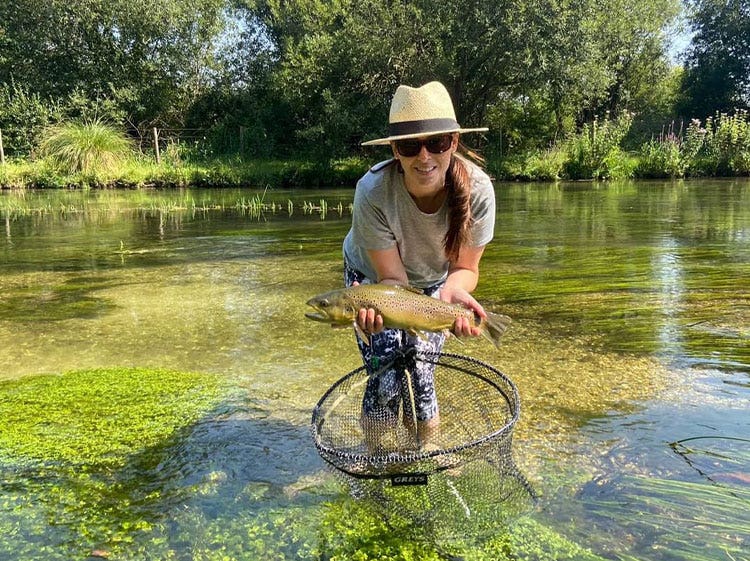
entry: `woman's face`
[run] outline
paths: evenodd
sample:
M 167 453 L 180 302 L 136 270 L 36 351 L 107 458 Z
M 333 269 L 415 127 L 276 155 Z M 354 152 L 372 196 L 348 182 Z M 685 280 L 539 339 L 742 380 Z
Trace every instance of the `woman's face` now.
M 407 188 L 422 193 L 438 191 L 443 188 L 447 171 L 453 154 L 456 150 L 458 145 L 458 133 L 453 133 L 421 137 L 416 139 L 401 140 L 391 142 L 392 150 L 395 158 L 399 160 L 404 171 L 404 177 Z

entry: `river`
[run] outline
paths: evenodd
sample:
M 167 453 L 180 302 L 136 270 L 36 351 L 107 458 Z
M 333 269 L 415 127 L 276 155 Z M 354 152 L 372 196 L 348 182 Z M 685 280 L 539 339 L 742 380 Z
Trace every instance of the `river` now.
M 303 191 L 186 190 L 182 191 L 33 191 L 0 193 L 3 234 L 0 267 L 0 394 L 8 407 L 18 406 L 20 382 L 71 371 L 120 368 L 166 369 L 218 376 L 232 391 L 220 414 L 190 426 L 157 469 L 128 478 L 117 500 L 140 504 L 135 511 L 104 509 L 87 519 L 91 532 L 68 520 L 96 509 L 90 489 L 78 481 L 51 485 L 60 476 L 47 464 L 43 475 L 18 479 L 17 459 L 0 452 L 0 559 L 71 559 L 91 551 L 119 559 L 328 559 L 337 546 L 377 556 L 374 544 L 320 545 L 322 504 L 351 501 L 331 480 L 309 437 L 310 412 L 327 387 L 360 364 L 352 334 L 304 319 L 307 298 L 342 284 L 340 246 L 350 221 L 351 190 Z M 521 523 L 550 531 L 547 547 L 510 552 L 524 559 L 748 560 L 750 541 L 750 183 L 748 179 L 666 182 L 524 184 L 498 183 L 496 233 L 483 258 L 477 300 L 514 319 L 499 351 L 484 341 L 449 341 L 445 350 L 487 361 L 510 377 L 518 388 L 523 409 L 514 436 L 515 460 L 539 496 Z M 146 484 L 165 500 L 145 500 L 139 492 Z M 63 503 L 45 500 L 53 486 L 67 497 Z

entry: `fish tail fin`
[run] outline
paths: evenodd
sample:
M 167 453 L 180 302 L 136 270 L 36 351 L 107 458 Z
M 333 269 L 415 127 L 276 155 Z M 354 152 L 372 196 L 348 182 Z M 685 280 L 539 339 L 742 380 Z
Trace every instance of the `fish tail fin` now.
M 500 346 L 500 339 L 512 321 L 510 317 L 500 314 L 489 312 L 487 312 L 487 317 L 482 322 L 482 335 L 495 345 L 498 349 Z

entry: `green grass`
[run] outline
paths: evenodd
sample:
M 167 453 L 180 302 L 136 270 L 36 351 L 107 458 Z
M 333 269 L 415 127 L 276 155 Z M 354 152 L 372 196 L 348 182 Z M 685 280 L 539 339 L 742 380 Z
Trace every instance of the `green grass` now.
M 297 188 L 310 189 L 345 186 L 354 187 L 357 181 L 367 170 L 371 162 L 361 158 L 351 158 L 319 162 L 310 161 L 250 160 L 228 157 L 195 161 L 190 160 L 172 161 L 165 157 L 159 165 L 148 155 L 134 155 L 119 160 L 117 165 L 105 168 L 103 164 L 91 165 L 87 163 L 84 172 L 84 162 L 103 161 L 103 156 L 98 160 L 84 155 L 80 149 L 76 148 L 55 155 L 50 154 L 43 160 L 32 162 L 24 160 L 13 160 L 0 167 L 0 188 L 20 189 L 86 187 L 125 188 L 129 189 L 203 187 Z
M 286 160 L 246 159 L 236 156 L 224 156 L 208 159 L 197 156 L 198 152 L 176 144 L 167 146 L 158 165 L 151 153 L 135 153 L 129 140 L 118 131 L 100 122 L 60 124 L 47 129 L 39 150 L 44 160 L 31 163 L 21 160 L 12 160 L 0 167 L 0 188 L 59 188 L 82 187 L 138 188 L 226 187 L 320 188 L 324 187 L 353 186 L 379 156 L 368 154 L 326 161 L 311 159 Z M 580 131 L 544 150 L 537 149 L 503 158 L 489 158 L 487 167 L 496 179 L 532 181 L 556 181 L 560 179 L 609 180 L 627 178 L 671 178 L 713 176 L 742 176 L 750 174 L 750 118 L 745 110 L 731 115 L 720 114 L 703 122 L 694 119 L 684 131 L 675 132 L 671 129 L 659 138 L 646 141 L 633 153 L 624 152 L 620 144 L 630 128 L 631 117 L 626 114 L 613 119 L 606 116 L 584 125 Z

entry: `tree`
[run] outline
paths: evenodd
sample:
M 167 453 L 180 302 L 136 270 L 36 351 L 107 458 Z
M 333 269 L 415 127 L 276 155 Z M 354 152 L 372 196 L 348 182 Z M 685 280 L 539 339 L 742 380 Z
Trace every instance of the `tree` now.
M 686 54 L 686 69 L 683 80 L 681 112 L 687 117 L 705 118 L 717 112 L 730 112 L 736 109 L 750 109 L 750 0 L 694 0 L 690 20 L 695 33 Z
M 452 95 L 460 122 L 467 126 L 488 124 L 495 130 L 504 129 L 506 108 L 519 115 L 519 108 L 532 106 L 539 117 L 545 109 L 553 117 L 551 130 L 540 118 L 541 129 L 556 135 L 600 110 L 620 110 L 648 85 L 667 76 L 665 48 L 661 31 L 676 14 L 676 0 L 503 0 L 457 0 L 453 2 L 435 2 L 431 0 L 339 0 L 331 3 L 317 0 L 259 0 L 254 6 L 278 48 L 279 64 L 274 74 L 277 91 L 297 110 L 297 128 L 301 140 L 314 141 L 327 149 L 349 149 L 363 138 L 382 134 L 389 101 L 398 83 L 417 85 L 436 78 L 445 83 Z
M 183 110 L 208 85 L 214 59 L 212 45 L 223 28 L 222 13 L 226 0 L 195 0 L 191 2 L 172 0 L 153 2 L 142 0 L 15 0 L 0 3 L 0 43 L 3 55 L 0 59 L 0 82 L 15 82 L 44 97 L 62 98 L 78 91 L 91 99 L 104 98 L 116 99 L 128 106 L 132 118 L 138 120 L 179 119 Z

